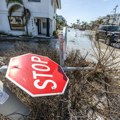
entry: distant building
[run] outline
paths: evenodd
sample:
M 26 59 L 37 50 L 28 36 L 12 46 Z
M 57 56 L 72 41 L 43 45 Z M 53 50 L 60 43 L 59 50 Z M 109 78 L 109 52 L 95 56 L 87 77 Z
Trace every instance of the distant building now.
M 27 35 L 37 36 L 42 35 L 51 36 L 54 30 L 56 30 L 56 9 L 60 9 L 61 7 L 61 0 L 16 0 L 16 2 L 12 0 L 0 0 L 0 32 L 3 32 L 8 34 L 17 35 L 22 35 L 29 34 Z

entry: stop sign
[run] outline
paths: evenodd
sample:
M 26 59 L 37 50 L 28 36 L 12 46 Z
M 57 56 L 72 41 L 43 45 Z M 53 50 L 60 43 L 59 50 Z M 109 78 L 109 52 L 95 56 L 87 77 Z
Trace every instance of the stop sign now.
M 54 95 L 63 94 L 67 85 L 68 81 L 69 81 L 67 77 L 60 66 L 52 60 L 50 58 L 43 56 L 29 53 L 23 55 L 14 57 L 10 59 L 10 62 L 7 70 L 6 77 L 7 78 L 23 90 L 33 97 L 41 96 L 45 96 Z

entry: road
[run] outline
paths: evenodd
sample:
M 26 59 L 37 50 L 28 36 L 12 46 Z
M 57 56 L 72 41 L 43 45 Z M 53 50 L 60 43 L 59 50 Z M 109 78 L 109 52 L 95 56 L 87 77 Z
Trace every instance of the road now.
M 105 53 L 105 57 L 103 58 L 108 59 L 106 61 L 109 61 L 109 64 L 112 64 L 112 63 L 120 61 L 120 58 L 118 57 L 116 58 L 116 56 L 119 56 L 120 55 L 120 49 L 113 47 L 107 46 L 106 44 L 103 43 L 103 42 L 99 42 L 99 45 L 98 42 L 97 42 L 94 40 L 93 33 L 89 31 L 81 31 L 76 29 L 69 28 L 67 29 L 67 53 L 69 53 L 70 51 L 74 50 L 74 51 L 79 50 L 81 54 L 83 57 L 86 56 L 87 53 L 87 57 L 86 58 L 88 60 L 93 62 L 97 62 L 98 61 L 98 56 L 101 56 L 101 57 L 104 56 Z M 110 63 L 112 61 L 112 63 Z M 108 60 L 111 60 L 111 61 Z M 114 52 L 113 51 L 114 51 Z
M 75 51 L 78 50 L 80 51 L 80 53 L 83 57 L 86 56 L 87 53 L 87 59 L 95 61 L 95 58 L 91 55 L 93 55 L 93 46 L 95 49 L 94 43 L 93 45 L 93 41 L 91 41 L 87 32 L 73 29 L 68 28 L 67 37 L 67 51 L 69 52 L 73 50 Z

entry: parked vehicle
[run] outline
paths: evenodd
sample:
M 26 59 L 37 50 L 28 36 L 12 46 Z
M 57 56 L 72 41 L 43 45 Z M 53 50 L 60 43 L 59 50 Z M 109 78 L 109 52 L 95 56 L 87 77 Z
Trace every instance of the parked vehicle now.
M 100 40 L 100 39 L 104 40 L 106 44 L 111 45 L 112 43 L 116 43 L 120 42 L 120 26 L 114 25 L 101 25 L 97 31 L 95 36 L 96 38 L 96 40 Z

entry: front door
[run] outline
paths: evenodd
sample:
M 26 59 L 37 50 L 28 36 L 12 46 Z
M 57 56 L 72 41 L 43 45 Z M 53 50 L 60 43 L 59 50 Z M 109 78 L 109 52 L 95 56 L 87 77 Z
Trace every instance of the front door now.
M 41 34 L 41 20 L 39 19 L 37 19 L 38 27 L 38 34 Z

